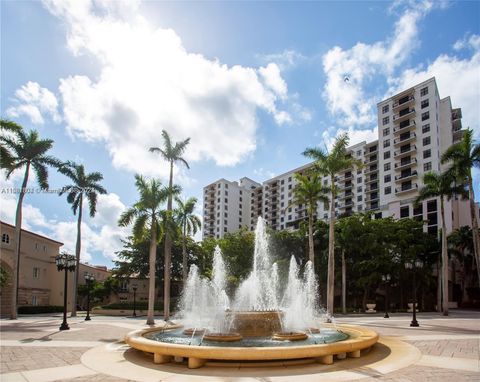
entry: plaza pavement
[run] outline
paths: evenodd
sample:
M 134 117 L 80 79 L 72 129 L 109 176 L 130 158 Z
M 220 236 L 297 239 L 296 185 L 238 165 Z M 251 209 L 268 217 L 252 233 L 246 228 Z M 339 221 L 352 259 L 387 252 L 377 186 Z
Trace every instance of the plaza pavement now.
M 327 366 L 298 365 L 294 367 L 258 368 L 216 368 L 209 366 L 196 370 L 189 370 L 183 365 L 155 365 L 143 354 L 135 350 L 130 350 L 122 341 L 125 334 L 136 329 L 146 328 L 145 318 L 93 316 L 91 321 L 84 321 L 84 317 L 69 318 L 70 330 L 60 332 L 58 328 L 61 322 L 61 316 L 24 316 L 16 320 L 0 320 L 0 382 L 21 381 L 41 382 L 58 381 L 170 381 L 317 381 L 340 380 L 383 381 L 480 381 L 480 312 L 452 310 L 447 318 L 437 313 L 418 313 L 419 328 L 410 328 L 411 315 L 405 314 L 391 314 L 391 318 L 384 319 L 383 314 L 338 316 L 335 322 L 354 324 L 372 328 L 380 334 L 380 343 L 373 351 L 357 360 L 347 360 Z M 395 347 L 404 343 L 403 349 L 409 353 L 395 368 L 393 364 L 387 367 L 369 368 L 365 362 L 381 358 L 381 354 L 395 353 Z M 157 326 L 164 322 L 157 319 Z M 383 363 L 389 362 L 387 357 Z

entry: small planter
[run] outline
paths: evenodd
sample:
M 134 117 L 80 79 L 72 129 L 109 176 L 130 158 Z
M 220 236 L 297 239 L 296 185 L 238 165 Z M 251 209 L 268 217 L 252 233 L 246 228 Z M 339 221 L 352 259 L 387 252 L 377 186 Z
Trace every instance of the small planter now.
M 375 307 L 376 309 L 376 304 L 374 303 L 367 303 L 366 306 L 367 308 L 366 313 L 376 313 Z

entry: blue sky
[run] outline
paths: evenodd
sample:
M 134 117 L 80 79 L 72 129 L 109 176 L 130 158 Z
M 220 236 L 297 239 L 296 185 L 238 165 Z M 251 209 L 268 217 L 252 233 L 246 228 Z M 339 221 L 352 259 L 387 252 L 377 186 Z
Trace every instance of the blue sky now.
M 121 239 L 130 231 L 116 227 L 119 214 L 137 199 L 132 177 L 136 172 L 165 179 L 169 167 L 146 149 L 161 144 L 160 131 L 166 128 L 176 140 L 192 137 L 187 156 L 191 170 L 180 169 L 176 175 L 185 197 L 194 196 L 201 200 L 203 187 L 221 177 L 234 181 L 245 175 L 260 181 L 306 163 L 301 153 L 307 146 L 330 144 L 339 131 L 349 131 L 352 143 L 376 138 L 375 103 L 397 91 L 436 75 L 441 97 L 451 95 L 454 107 L 462 107 L 465 125 L 479 131 L 480 79 L 480 2 L 375 2 L 155 2 L 71 1 L 50 0 L 46 1 L 5 1 L 1 3 L 1 114 L 56 141 L 52 153 L 63 160 L 74 160 L 84 164 L 88 171 L 101 171 L 109 194 L 100 198 L 97 217 L 85 219 L 82 258 L 90 263 L 111 265 Z M 73 251 L 75 243 L 75 219 L 65 199 L 55 195 L 33 194 L 25 199 L 24 227 L 65 242 L 65 249 Z M 1 218 L 13 224 L 16 195 L 2 194 Z M 57 188 L 68 183 L 67 179 L 51 170 L 50 187 Z M 19 185 L 21 174 L 16 174 L 7 182 L 2 175 L 2 186 Z M 347 84 L 342 80 L 346 74 L 352 80 Z

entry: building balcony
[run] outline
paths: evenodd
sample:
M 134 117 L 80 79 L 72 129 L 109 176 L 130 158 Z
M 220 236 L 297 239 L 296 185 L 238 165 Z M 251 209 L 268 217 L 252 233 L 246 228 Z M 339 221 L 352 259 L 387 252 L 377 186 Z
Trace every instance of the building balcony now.
M 379 208 L 378 204 L 373 204 L 375 205 L 370 205 L 370 206 L 365 208 L 365 211 L 371 211 L 378 210 Z
M 400 98 L 393 103 L 392 108 L 394 111 L 398 110 L 403 107 L 409 106 L 413 104 L 415 100 L 415 97 L 412 95 L 407 95 Z
M 413 171 L 407 174 L 403 174 L 397 175 L 395 176 L 395 180 L 396 182 L 408 180 L 418 176 L 418 174 L 416 170 Z
M 367 198 L 366 197 L 365 202 L 370 203 L 375 202 L 379 200 L 379 196 L 378 195 L 373 197 Z
M 345 191 L 349 190 L 353 188 L 353 184 L 351 183 L 347 184 L 344 185 L 346 186 L 341 186 L 340 188 Z
M 379 190 L 379 188 L 378 183 L 376 186 L 368 187 L 365 189 L 366 194 L 367 193 L 369 193 L 374 192 Z
M 416 126 L 416 122 L 414 120 L 410 120 L 408 121 L 403 121 L 407 123 L 402 123 L 398 126 L 395 126 L 393 130 L 394 132 L 394 134 L 400 134 L 408 131 L 415 130 Z
M 407 161 L 402 161 L 399 163 L 395 163 L 395 170 L 400 170 L 405 169 L 410 166 L 416 166 L 417 164 L 417 159 L 415 158 L 413 158 Z
M 410 132 L 410 133 L 408 136 L 396 138 L 394 140 L 394 146 L 398 146 L 402 144 L 412 142 L 416 140 L 416 135 L 414 132 Z
M 341 193 L 343 194 L 339 195 L 339 198 L 337 199 L 341 200 L 348 199 L 346 198 L 351 198 L 355 196 L 353 192 L 348 192 L 350 193 Z
M 337 178 L 337 181 L 340 183 L 350 180 L 354 179 L 353 178 L 353 174 L 351 172 L 350 174 L 340 177 Z
M 416 152 L 416 145 L 411 145 L 407 148 L 398 150 L 394 152 L 394 158 L 399 158 L 411 155 Z
M 399 123 L 407 119 L 411 118 L 415 116 L 415 109 L 413 108 L 409 108 L 404 111 L 403 110 L 399 113 L 394 115 L 393 118 L 394 123 Z
M 409 184 L 405 186 L 400 187 L 395 189 L 395 194 L 399 195 L 400 194 L 408 193 L 413 191 L 417 191 L 418 189 L 418 184 L 416 183 L 412 183 L 414 184 Z
M 367 168 L 365 168 L 364 174 L 366 175 L 376 172 L 378 172 L 378 166 L 374 165 L 376 166 L 371 166 Z
M 343 209 L 348 208 L 354 206 L 354 202 L 352 201 L 349 202 L 340 204 L 338 207 L 339 209 Z
M 373 155 L 371 156 L 364 161 L 365 166 L 366 165 L 370 165 L 378 162 L 378 155 Z
M 378 176 L 373 176 L 371 175 L 370 177 L 365 179 L 365 184 L 369 184 L 370 183 L 379 181 L 379 180 Z

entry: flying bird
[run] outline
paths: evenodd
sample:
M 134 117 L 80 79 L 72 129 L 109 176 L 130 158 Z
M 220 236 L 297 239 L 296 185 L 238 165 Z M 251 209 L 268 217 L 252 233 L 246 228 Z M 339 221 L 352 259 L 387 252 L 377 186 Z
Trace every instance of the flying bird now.
M 345 76 L 344 79 L 345 84 L 346 83 L 350 82 L 350 80 L 348 76 Z

